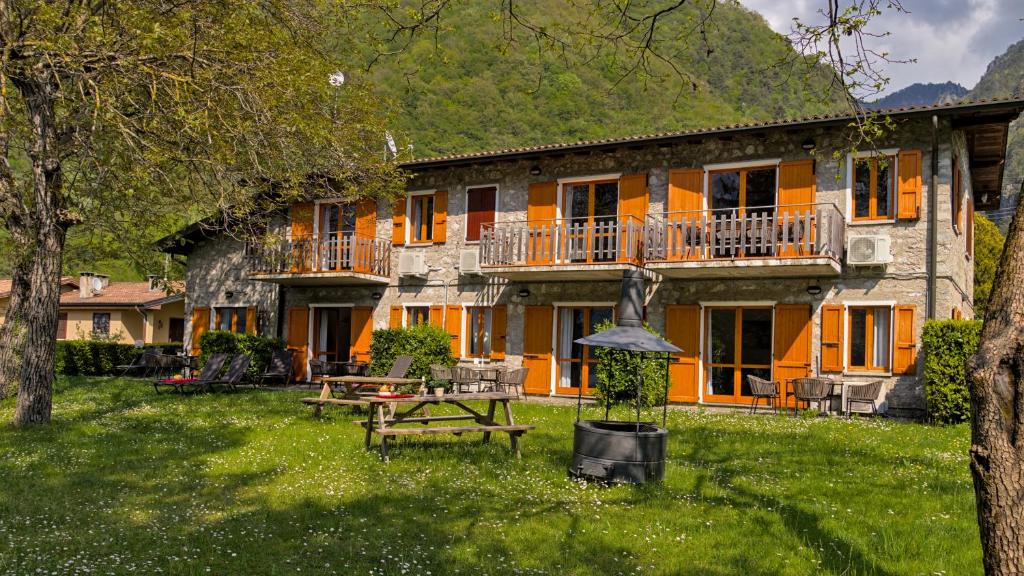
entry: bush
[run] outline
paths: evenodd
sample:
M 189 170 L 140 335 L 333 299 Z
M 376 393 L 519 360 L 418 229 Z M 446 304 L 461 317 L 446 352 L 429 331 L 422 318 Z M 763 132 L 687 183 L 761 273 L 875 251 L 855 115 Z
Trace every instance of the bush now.
M 593 347 L 590 354 L 597 359 L 596 371 L 598 383 L 594 395 L 598 405 L 605 408 L 607 418 L 608 410 L 615 405 L 635 402 L 638 385 L 643 374 L 643 387 L 641 395 L 642 406 L 649 407 L 662 404 L 666 401 L 664 388 L 666 373 L 666 366 L 663 358 L 651 356 L 645 359 L 643 353 L 602 347 Z M 616 325 L 608 319 L 595 326 L 596 334 L 612 328 Z M 645 323 L 644 328 L 650 333 L 660 337 L 658 333 Z
M 132 344 L 127 344 L 105 340 L 64 340 L 56 342 L 54 362 L 55 373 L 65 375 L 100 376 L 115 375 L 117 366 L 131 364 L 142 353 L 142 349 L 137 348 Z
M 977 351 L 982 323 L 976 320 L 930 320 L 925 323 L 922 337 L 924 356 L 925 398 L 930 419 L 938 423 L 947 424 L 963 422 L 970 419 L 970 390 L 966 376 L 966 362 Z
M 396 358 L 402 355 L 413 356 L 413 362 L 407 375 L 410 378 L 426 378 L 430 381 L 430 366 L 434 364 L 453 366 L 456 362 L 451 352 L 451 336 L 441 328 L 428 325 L 419 325 L 409 328 L 392 328 L 375 330 L 372 334 L 370 353 L 373 360 L 371 367 L 371 376 L 385 376 L 390 370 Z
M 200 365 L 204 364 L 211 354 L 216 353 L 239 354 L 247 354 L 252 358 L 247 373 L 248 380 L 258 379 L 266 369 L 274 351 L 281 350 L 284 346 L 282 340 L 275 338 L 258 336 L 246 333 L 236 333 L 229 331 L 206 331 L 200 338 L 199 344 L 201 351 L 199 359 Z

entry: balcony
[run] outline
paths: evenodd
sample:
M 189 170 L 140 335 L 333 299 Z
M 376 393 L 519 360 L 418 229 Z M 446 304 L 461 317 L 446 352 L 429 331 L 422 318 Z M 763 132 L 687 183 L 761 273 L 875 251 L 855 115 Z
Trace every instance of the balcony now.
M 742 210 L 726 209 L 674 212 L 648 217 L 645 228 L 644 259 L 647 268 L 671 278 L 720 278 L 835 276 L 841 273 L 846 222 L 844 216 L 835 204 L 806 204 L 796 205 L 752 207 Z
M 619 279 L 623 269 L 642 264 L 644 226 L 640 219 L 633 217 L 598 216 L 597 217 L 483 224 L 480 242 L 480 264 L 482 273 L 512 280 L 548 281 L 602 279 Z
M 324 235 L 301 236 L 271 244 L 251 243 L 247 246 L 246 256 L 250 278 L 287 285 L 302 286 L 335 285 L 367 285 L 388 284 L 390 275 L 391 246 L 389 240 L 350 233 L 332 233 Z

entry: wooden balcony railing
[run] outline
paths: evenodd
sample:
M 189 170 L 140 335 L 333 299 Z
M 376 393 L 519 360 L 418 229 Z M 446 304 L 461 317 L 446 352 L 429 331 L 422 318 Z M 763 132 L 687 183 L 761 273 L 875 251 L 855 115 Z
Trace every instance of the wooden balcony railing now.
M 309 274 L 340 272 L 354 272 L 386 277 L 390 277 L 391 244 L 389 240 L 350 233 L 330 233 L 332 234 L 300 236 L 269 245 L 258 243 L 249 243 L 246 251 L 250 275 L 264 275 Z
M 846 222 L 843 215 L 833 203 L 753 207 L 744 209 L 724 209 L 677 212 L 648 216 L 645 228 L 644 259 L 649 262 L 700 261 L 746 258 L 780 258 L 827 257 L 842 262 Z
M 595 217 L 486 224 L 482 226 L 480 244 L 480 263 L 482 267 L 537 266 L 561 266 L 621 263 L 640 264 L 642 260 L 644 226 L 640 219 L 633 217 Z

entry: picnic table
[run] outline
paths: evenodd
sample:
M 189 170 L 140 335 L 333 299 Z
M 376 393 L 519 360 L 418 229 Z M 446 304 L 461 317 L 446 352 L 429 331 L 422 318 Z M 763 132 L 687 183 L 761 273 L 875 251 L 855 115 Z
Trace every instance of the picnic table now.
M 372 445 L 372 437 L 375 433 L 380 436 L 380 455 L 383 460 L 388 461 L 388 441 L 390 437 L 397 436 L 435 434 L 460 434 L 479 432 L 483 433 L 483 443 L 488 443 L 493 432 L 504 432 L 509 434 L 512 451 L 516 458 L 520 457 L 518 438 L 535 427 L 531 425 L 515 425 L 510 405 L 513 395 L 497 392 L 475 393 L 447 394 L 440 396 L 417 395 L 406 397 L 369 396 L 364 398 L 369 404 L 369 419 L 355 422 L 365 428 L 365 448 L 370 449 Z M 466 414 L 434 416 L 413 416 L 420 410 L 432 404 L 447 404 L 457 407 Z M 430 426 L 431 423 L 461 421 L 472 420 L 475 424 L 460 426 Z M 466 404 L 471 401 L 488 401 L 486 413 L 481 412 Z M 502 406 L 505 422 L 501 423 L 495 420 L 498 403 Z M 407 409 L 395 409 L 385 416 L 385 406 L 411 406 Z M 406 424 L 419 424 L 419 426 L 399 427 Z
M 422 383 L 420 379 L 408 378 L 374 377 L 367 376 L 340 376 L 322 378 L 323 386 L 318 398 L 302 398 L 301 403 L 314 405 L 313 416 L 320 416 L 323 405 L 344 405 L 368 407 L 367 396 L 359 393 L 365 388 L 372 387 L 406 385 L 417 385 Z M 341 389 L 341 398 L 335 397 L 333 384 L 338 384 Z

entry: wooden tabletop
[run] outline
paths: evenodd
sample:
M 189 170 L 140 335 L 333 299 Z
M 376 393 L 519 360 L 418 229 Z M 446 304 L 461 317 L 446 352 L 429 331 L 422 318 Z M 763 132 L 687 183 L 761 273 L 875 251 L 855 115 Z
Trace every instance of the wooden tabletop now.
M 421 383 L 421 379 L 409 378 L 393 378 L 387 377 L 357 376 L 352 375 L 346 376 L 323 377 L 320 381 L 327 382 L 362 384 L 400 385 L 403 384 L 417 384 Z
M 423 402 L 456 402 L 480 400 L 494 400 L 498 401 L 515 399 L 515 395 L 499 392 L 484 392 L 482 393 L 447 393 L 442 396 L 437 396 L 430 394 L 425 396 L 421 395 L 415 395 L 410 397 L 398 398 L 393 398 L 377 396 L 367 396 L 362 399 L 370 403 L 402 403 L 413 404 Z

